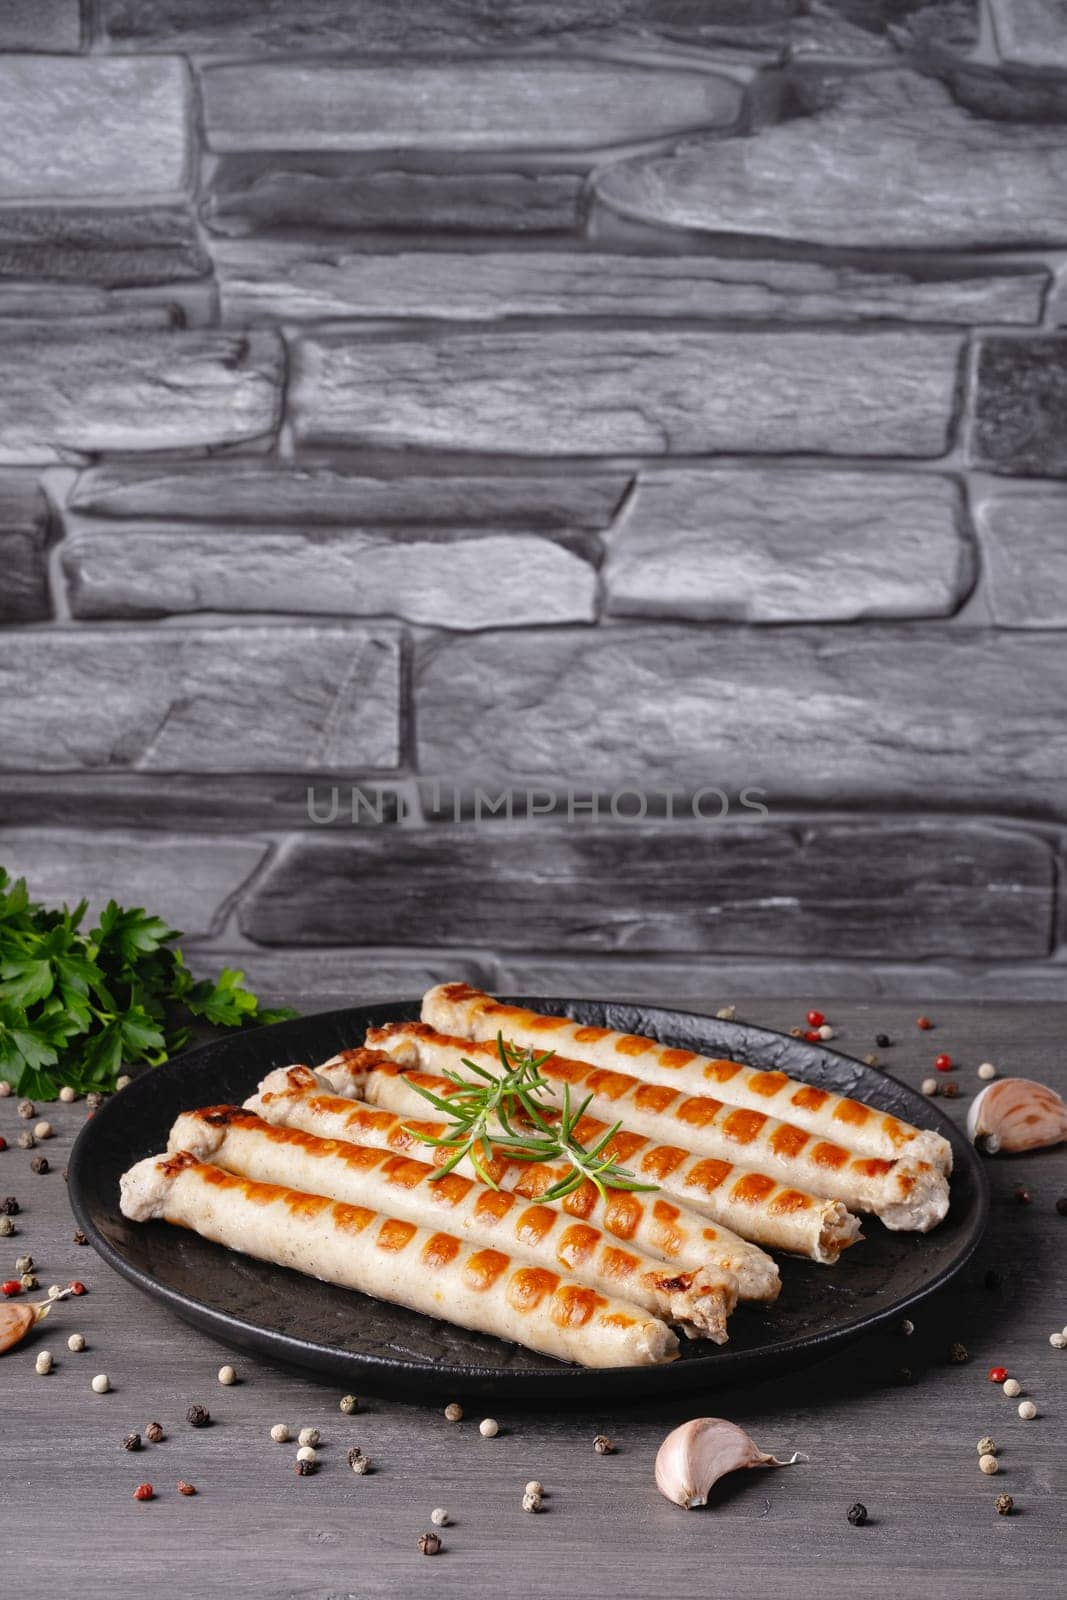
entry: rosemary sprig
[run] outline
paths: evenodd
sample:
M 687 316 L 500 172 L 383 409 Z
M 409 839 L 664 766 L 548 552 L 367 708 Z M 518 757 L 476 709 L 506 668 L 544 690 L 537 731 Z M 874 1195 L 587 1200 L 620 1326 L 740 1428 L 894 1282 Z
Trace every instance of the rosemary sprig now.
M 542 1163 L 563 1160 L 572 1168 L 540 1197 L 548 1202 L 564 1198 L 589 1180 L 605 1200 L 608 1190 L 652 1191 L 658 1186 L 644 1183 L 603 1153 L 623 1125 L 616 1122 L 589 1149 L 580 1142 L 576 1130 L 593 1097 L 589 1096 L 573 1109 L 568 1085 L 564 1085 L 562 1107 L 549 1121 L 543 1113 L 547 1109 L 539 1098 L 552 1087 L 539 1071 L 555 1052 L 539 1056 L 506 1043 L 499 1032 L 496 1043 L 502 1071 L 498 1076 L 465 1057 L 462 1064 L 483 1081 L 473 1082 L 450 1070 L 442 1074 L 456 1090 L 445 1098 L 409 1079 L 409 1086 L 451 1120 L 446 1133 L 436 1137 L 414 1127 L 406 1130 L 425 1144 L 452 1150 L 452 1155 L 433 1174 L 439 1179 L 468 1157 L 479 1178 L 495 1189 L 500 1188 L 487 1169 L 495 1150 L 507 1158 Z M 514 1125 L 520 1114 L 526 1126 Z

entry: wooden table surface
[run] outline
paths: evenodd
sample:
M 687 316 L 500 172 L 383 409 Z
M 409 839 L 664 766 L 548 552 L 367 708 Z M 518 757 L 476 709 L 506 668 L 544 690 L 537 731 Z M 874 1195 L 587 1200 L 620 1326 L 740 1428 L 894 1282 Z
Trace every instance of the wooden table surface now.
M 935 1596 L 941 1600 L 1063 1597 L 1067 1351 L 1050 1347 L 1049 1334 L 1067 1325 L 1066 1220 L 1054 1207 L 1067 1188 L 1067 1148 L 988 1162 L 995 1194 L 990 1229 L 976 1259 L 957 1282 L 915 1314 L 915 1333 L 871 1336 L 811 1368 L 740 1390 L 630 1408 L 542 1415 L 500 1408 L 498 1438 L 480 1438 L 476 1409 L 456 1425 L 435 1410 L 364 1396 L 358 1415 L 341 1415 L 338 1390 L 231 1351 L 186 1327 L 75 1244 L 61 1171 L 85 1105 L 47 1107 L 57 1136 L 43 1147 L 54 1171 L 37 1176 L 13 1139 L 22 1128 L 14 1098 L 0 1101 L 0 1192 L 20 1199 L 17 1235 L 0 1240 L 4 1277 L 24 1251 L 34 1255 L 42 1287 L 80 1277 L 90 1294 L 61 1304 L 26 1342 L 0 1359 L 0 1496 L 4 1551 L 0 1592 L 17 1600 L 40 1596 L 216 1596 L 340 1600 L 430 1596 L 483 1600 L 564 1595 L 634 1599 Z M 954 1056 L 960 1096 L 949 1108 L 963 1119 L 983 1060 L 1065 1090 L 1067 1006 L 999 1004 L 930 1006 L 937 1030 L 916 1030 L 921 1004 L 831 1005 L 819 997 L 847 1053 L 864 1056 L 882 1030 L 900 1042 L 879 1054 L 888 1070 L 917 1086 L 939 1049 Z M 685 1514 L 654 1489 L 652 1465 L 660 1439 L 680 1420 L 707 1413 L 727 1415 L 779 1456 L 802 1449 L 811 1460 L 784 1471 L 739 1473 L 721 1484 L 712 1509 Z M 320 1470 L 304 1480 L 293 1473 L 295 1447 L 274 1445 L 268 1431 L 278 1421 L 321 1429 Z M 802 1002 L 737 1004 L 744 1019 L 783 1029 L 801 1020 Z M 985 1374 L 1003 1363 L 1039 1407 L 1029 1423 Z M 428 1560 L 416 1547 L 436 1505 L 451 1511 L 441 1556 Z M 975 1442 L 989 1432 L 1001 1447 L 999 1476 L 979 1474 Z M 130 1455 L 121 1441 L 157 1418 L 167 1440 Z M 522 1488 L 533 1477 L 549 1491 L 542 1515 L 521 1511 Z M 370 1476 L 353 1476 L 344 1458 L 353 1443 L 374 1458 Z M 183 1419 L 192 1400 L 210 1407 L 213 1425 L 195 1432 Z M 857 1498 L 869 1508 L 868 1526 L 850 1527 L 845 1512 Z M 230 1359 L 240 1371 L 238 1386 L 220 1387 L 216 1369 Z M 33 1364 L 41 1347 L 55 1353 L 55 1371 L 38 1377 Z M 617 1441 L 616 1454 L 596 1456 L 591 1441 L 601 1431 Z M 144 1505 L 131 1498 L 139 1481 L 152 1481 L 159 1498 Z M 98 1397 L 89 1386 L 95 1373 L 108 1372 L 113 1392 Z M 994 1497 L 1011 1492 L 1016 1514 L 997 1516 Z M 968 1364 L 947 1361 L 952 1341 L 967 1345 Z M 71 1355 L 65 1341 L 77 1329 L 89 1348 Z M 175 1492 L 179 1477 L 197 1485 L 195 1499 Z

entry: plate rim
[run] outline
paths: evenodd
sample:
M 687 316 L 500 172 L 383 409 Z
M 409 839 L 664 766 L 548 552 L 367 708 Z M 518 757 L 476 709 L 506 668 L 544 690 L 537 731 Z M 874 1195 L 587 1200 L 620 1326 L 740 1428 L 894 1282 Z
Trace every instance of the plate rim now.
M 591 1368 L 560 1362 L 543 1369 L 512 1372 L 505 1367 L 438 1365 L 413 1359 L 346 1350 L 243 1319 L 157 1279 L 115 1247 L 95 1223 L 83 1189 L 93 1141 L 100 1136 L 100 1122 L 120 1100 L 121 1090 L 83 1124 L 72 1148 L 67 1166 L 69 1199 L 76 1223 L 108 1267 L 185 1320 L 232 1346 L 238 1333 L 263 1354 L 314 1373 L 328 1362 L 360 1368 L 367 1381 L 378 1377 L 395 1393 L 398 1378 L 416 1382 L 459 1371 L 474 1390 L 521 1388 L 531 1402 L 593 1379 L 648 1377 L 655 1373 L 667 1381 L 654 1392 L 669 1393 L 671 1372 L 686 1373 L 694 1390 L 709 1378 L 709 1368 L 745 1383 L 753 1381 L 751 1370 L 765 1363 L 769 1377 L 776 1355 L 787 1351 L 800 1365 L 867 1333 L 873 1333 L 940 1290 L 966 1267 L 984 1238 L 991 1208 L 991 1182 L 980 1156 L 958 1127 L 933 1103 L 927 1109 L 953 1148 L 955 1174 L 962 1153 L 974 1190 L 970 1231 L 958 1254 L 931 1279 L 882 1310 L 859 1312 L 843 1324 L 788 1338 L 781 1347 L 731 1351 L 728 1344 L 687 1360 L 654 1367 Z M 239 1040 L 243 1045 L 261 1036 L 314 1023 L 321 1026 L 381 1007 L 421 1007 L 421 995 L 415 999 L 382 999 L 316 1012 L 209 1040 L 140 1075 L 184 1070 L 193 1059 Z M 634 1008 L 650 1018 L 673 1017 L 699 1023 L 717 1022 L 796 1045 L 791 1034 L 736 1019 L 723 1019 L 679 1007 L 589 996 L 501 996 L 502 1003 L 543 1006 L 591 1004 Z M 915 1096 L 919 1093 L 897 1077 L 844 1052 L 808 1042 L 808 1049 L 850 1062 Z

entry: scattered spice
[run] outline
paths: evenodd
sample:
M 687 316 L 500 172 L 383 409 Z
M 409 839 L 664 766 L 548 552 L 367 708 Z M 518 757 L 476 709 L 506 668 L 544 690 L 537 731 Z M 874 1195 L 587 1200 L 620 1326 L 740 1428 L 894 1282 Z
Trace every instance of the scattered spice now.
M 977 1069 L 977 1077 L 985 1082 L 991 1080 L 997 1076 L 997 1070 L 994 1064 L 989 1062 L 982 1062 Z
M 287 1425 L 282 1422 L 273 1426 L 270 1430 L 270 1436 L 273 1441 L 280 1444 L 288 1442 L 290 1438 L 290 1431 Z
M 612 1439 L 605 1435 L 599 1434 L 594 1438 L 593 1445 L 594 1451 L 599 1455 L 608 1455 L 614 1453 L 616 1448 Z
M 121 1074 L 116 1079 L 115 1086 L 116 1090 L 121 1090 L 127 1087 L 132 1080 L 129 1074 Z
M 142 1483 L 136 1487 L 133 1494 L 133 1498 L 138 1501 L 149 1501 L 154 1499 L 155 1495 L 153 1487 L 150 1483 Z
M 47 1293 L 50 1299 L 56 1299 L 62 1297 L 63 1292 L 58 1284 L 53 1284 L 49 1286 Z
M 859 1527 L 865 1525 L 868 1519 L 868 1515 L 867 1508 L 860 1502 L 856 1502 L 848 1508 L 847 1519 L 850 1524 L 855 1527 Z
M 33 1256 L 29 1254 L 25 1254 L 16 1258 L 15 1269 L 20 1274 L 31 1271 L 35 1265 Z
M 482 1437 L 488 1439 L 497 1436 L 499 1430 L 499 1426 L 496 1420 L 491 1418 L 487 1418 L 482 1420 L 479 1426 L 479 1431 Z
M 806 1016 L 806 1020 L 810 1028 L 819 1028 L 826 1020 L 824 1015 L 821 1011 L 815 1010 L 809 1010 Z
M 38 1375 L 47 1375 L 51 1373 L 53 1369 L 54 1361 L 51 1352 L 45 1349 L 40 1351 L 36 1356 L 35 1365 L 35 1370 Z
M 1032 1420 L 1036 1418 L 1038 1414 L 1036 1404 L 1030 1400 L 1024 1400 L 1018 1407 L 1018 1414 L 1021 1419 L 1026 1420 Z
M 1061 1349 L 1067 1347 L 1067 1338 L 1062 1331 L 1056 1331 L 1049 1335 L 1049 1342 L 1052 1347 L 1056 1349 Z
M 820 1042 L 820 1034 L 818 1030 L 809 1028 L 803 1032 L 804 1039 L 810 1042 Z
M 989 1370 L 988 1375 L 989 1381 L 998 1384 L 1003 1384 L 1008 1375 L 1007 1369 L 1002 1366 L 994 1366 Z
M 999 1464 L 995 1455 L 991 1454 L 985 1454 L 980 1457 L 978 1463 L 981 1472 L 988 1475 L 995 1475 L 999 1470 Z
M 877 1066 L 879 1063 L 879 1058 L 877 1054 L 872 1052 L 865 1055 L 863 1059 L 865 1064 L 869 1066 Z
M 933 1064 L 936 1070 L 943 1072 L 947 1072 L 952 1070 L 953 1065 L 951 1057 L 948 1054 L 942 1053 L 936 1056 Z
M 994 1440 L 989 1436 L 984 1436 L 978 1442 L 976 1448 L 979 1456 L 991 1455 L 995 1456 L 998 1452 L 998 1448 Z
M 46 1157 L 42 1156 L 35 1156 L 31 1162 L 31 1169 L 35 1174 L 42 1175 L 47 1174 L 50 1169 L 50 1165 Z
M 828 1024 L 823 1024 L 817 1030 L 818 1037 L 824 1041 L 830 1040 L 835 1037 L 835 1030 Z
M 932 1029 L 934 1025 L 931 1019 L 923 1015 L 916 1019 L 916 1027 L 923 1031 L 928 1031 Z
M 34 1273 L 28 1272 L 22 1274 L 20 1281 L 22 1288 L 27 1291 L 32 1291 L 39 1288 L 39 1281 L 37 1277 Z
M 133 1452 L 139 1452 L 142 1448 L 142 1443 L 141 1434 L 134 1432 L 124 1437 L 123 1442 L 123 1447 L 126 1451 Z
M 164 1440 L 166 1436 L 162 1425 L 157 1421 L 150 1421 L 145 1428 L 145 1437 L 152 1443 L 158 1443 Z
M 431 1532 L 421 1534 L 418 1541 L 418 1547 L 421 1553 L 427 1556 L 435 1556 L 439 1554 L 443 1547 L 440 1537 L 436 1533 Z
M 453 1423 L 462 1420 L 464 1414 L 463 1409 L 458 1403 L 449 1403 L 444 1410 L 444 1416 L 446 1420 Z
M 70 1085 L 63 1085 L 59 1092 L 59 1100 L 64 1103 L 72 1103 L 76 1098 L 76 1092 Z
M 970 1359 L 968 1350 L 962 1343 L 956 1342 L 949 1346 L 948 1358 L 951 1363 L 958 1364 L 966 1363 Z
M 11 1216 L 18 1215 L 20 1211 L 20 1207 L 17 1199 L 13 1196 L 7 1196 L 0 1200 L 0 1214 Z
M 448 1525 L 450 1519 L 448 1509 L 437 1507 L 431 1513 L 431 1522 L 438 1527 Z
M 314 1474 L 316 1467 L 313 1461 L 298 1458 L 294 1469 L 297 1475 L 306 1477 Z
M 14 1225 L 9 1215 L 0 1213 L 0 1237 L 12 1236 L 16 1230 Z
M 1002 1516 L 1010 1516 L 1014 1508 L 1014 1502 L 1013 1497 L 1009 1494 L 1000 1494 L 995 1498 L 994 1505 L 997 1513 Z
M 794 1038 L 799 1038 L 804 1036 L 804 1030 L 797 1026 L 790 1028 L 790 1036 Z
M 523 1495 L 521 1504 L 524 1511 L 531 1513 L 539 1513 L 543 1508 L 543 1500 L 541 1494 L 531 1492 L 527 1489 Z
M 878 1047 L 883 1049 L 888 1048 L 892 1045 L 893 1041 L 889 1035 L 885 1033 L 878 1033 L 875 1038 L 875 1042 Z
M 97 1374 L 91 1381 L 91 1388 L 94 1393 L 101 1394 L 109 1392 L 110 1388 L 110 1381 L 107 1374 Z
M 959 1085 L 955 1082 L 950 1080 L 944 1084 L 941 1090 L 942 1095 L 947 1098 L 954 1098 L 958 1097 L 960 1092 Z
M 299 1431 L 298 1438 L 298 1445 L 313 1447 L 320 1443 L 321 1439 L 320 1433 L 318 1429 L 313 1427 L 304 1427 Z
M 18 1134 L 16 1142 L 19 1149 L 27 1150 L 35 1148 L 37 1142 L 33 1133 L 27 1129 Z
M 7 1143 L 6 1138 L 0 1135 L 0 1152 L 6 1151 L 7 1147 Z
M 98 1110 L 104 1103 L 104 1094 L 94 1091 L 86 1094 L 86 1103 L 89 1110 L 92 1111 Z
M 67 1340 L 67 1349 L 73 1353 L 80 1353 L 84 1351 L 86 1347 L 86 1342 L 84 1337 L 81 1333 L 75 1332 L 70 1335 Z
M 928 1078 L 923 1080 L 920 1088 L 925 1095 L 933 1097 L 938 1095 L 940 1091 L 940 1087 L 936 1079 Z
M 358 1475 L 367 1475 L 371 1467 L 371 1459 L 357 1447 L 352 1447 L 347 1453 L 347 1461 L 352 1471 Z
M 37 1115 L 36 1108 L 30 1100 L 24 1099 L 19 1102 L 17 1109 L 18 1116 L 25 1120 L 33 1119 Z
M 0 1080 L 0 1097 L 9 1097 L 12 1093 L 12 1085 L 6 1080 Z
M 178 1480 L 177 1487 L 179 1493 L 184 1496 L 194 1496 L 197 1492 L 195 1486 L 185 1480 Z
M 1067 1196 L 1062 1196 L 1057 1199 L 1055 1207 L 1057 1214 L 1063 1216 L 1067 1216 Z
M 357 1397 L 351 1394 L 342 1396 L 339 1402 L 339 1410 L 344 1414 L 348 1415 L 356 1413 L 359 1408 L 359 1403 Z
M 315 1462 L 317 1458 L 315 1449 L 308 1445 L 300 1447 L 297 1453 L 297 1461 Z
M 1017 1187 L 1014 1191 L 1013 1196 L 1016 1202 L 1020 1204 L 1027 1205 L 1032 1204 L 1032 1198 L 1030 1192 L 1023 1187 Z
M 203 1428 L 210 1424 L 211 1418 L 208 1408 L 195 1402 L 187 1408 L 186 1419 L 190 1426 L 197 1428 Z
M 3 1281 L 0 1285 L 0 1291 L 4 1296 L 9 1297 L 16 1296 L 22 1292 L 22 1283 L 17 1279 Z
M 69 1293 L 75 1296 L 83 1296 L 88 1292 L 84 1283 L 78 1280 L 72 1280 L 67 1287 Z
M 525 1486 L 524 1493 L 529 1494 L 534 1494 L 540 1496 L 544 1495 L 544 1489 L 542 1483 L 538 1480 L 529 1480 Z
M 54 1131 L 51 1123 L 46 1120 L 43 1120 L 36 1123 L 33 1131 L 35 1136 L 39 1140 L 46 1140 L 54 1136 Z
M 234 1385 L 237 1381 L 237 1375 L 235 1369 L 230 1365 L 225 1365 L 219 1369 L 217 1376 L 219 1383 L 224 1386 L 229 1386 Z
M 737 1014 L 735 1005 L 729 1004 L 717 1010 L 715 1014 L 717 1019 L 731 1021 L 735 1020 Z
M 75 1230 L 73 1237 L 74 1244 L 78 1246 L 88 1246 L 88 1240 L 85 1234 L 80 1230 Z
M 1022 1392 L 1020 1383 L 1014 1377 L 1010 1377 L 1003 1383 L 1002 1388 L 1005 1395 L 1010 1398 L 1017 1398 Z

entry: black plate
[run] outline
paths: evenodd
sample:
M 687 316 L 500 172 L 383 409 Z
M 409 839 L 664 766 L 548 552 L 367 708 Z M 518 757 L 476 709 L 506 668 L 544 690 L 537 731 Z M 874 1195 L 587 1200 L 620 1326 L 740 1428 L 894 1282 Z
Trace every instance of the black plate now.
M 418 1015 L 419 1001 L 367 1005 L 312 1016 L 221 1039 L 143 1075 L 101 1108 L 82 1130 L 69 1163 L 69 1189 L 77 1222 L 107 1263 L 188 1321 L 230 1344 L 361 1387 L 416 1398 L 454 1394 L 541 1403 L 646 1395 L 736 1382 L 805 1362 L 898 1316 L 960 1271 L 979 1243 L 988 1214 L 988 1181 L 973 1147 L 928 1100 L 889 1076 L 840 1054 L 775 1032 L 674 1010 L 598 1001 L 524 998 L 517 1002 L 621 1031 L 649 1034 L 673 1046 L 787 1072 L 798 1078 L 858 1098 L 920 1126 L 937 1128 L 953 1145 L 955 1166 L 949 1215 L 931 1234 L 890 1233 L 868 1218 L 865 1239 L 832 1268 L 782 1256 L 783 1293 L 772 1308 L 742 1307 L 731 1320 L 728 1346 L 683 1341 L 684 1359 L 664 1367 L 586 1370 L 226 1251 L 165 1223 L 132 1224 L 118 1208 L 119 1177 L 134 1161 L 165 1148 L 169 1128 L 179 1111 L 210 1103 L 241 1102 L 271 1068 L 296 1062 L 320 1063 L 341 1048 L 361 1043 L 366 1026 Z

